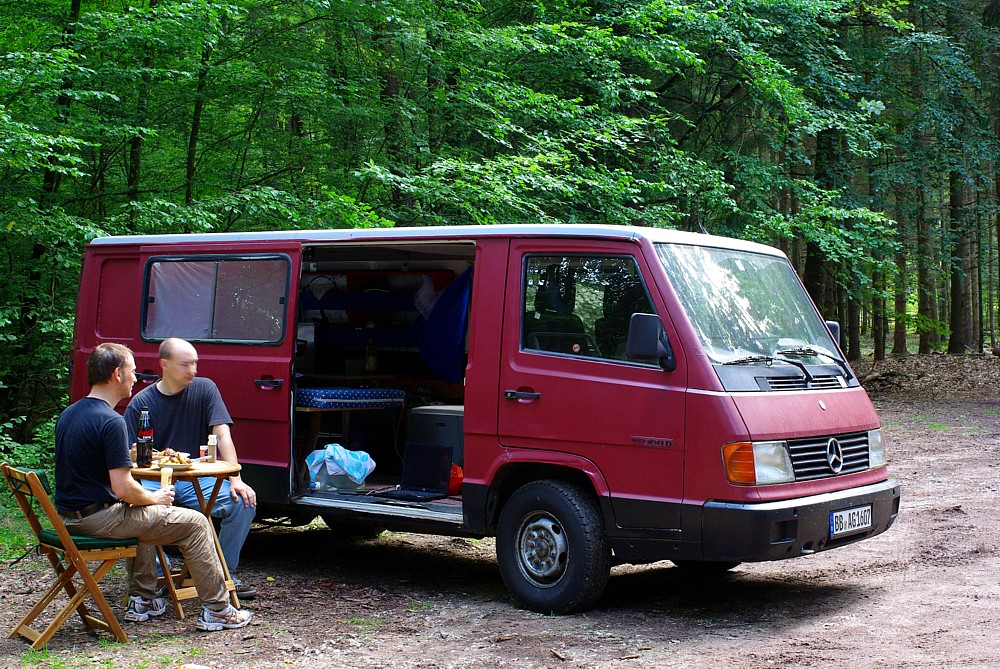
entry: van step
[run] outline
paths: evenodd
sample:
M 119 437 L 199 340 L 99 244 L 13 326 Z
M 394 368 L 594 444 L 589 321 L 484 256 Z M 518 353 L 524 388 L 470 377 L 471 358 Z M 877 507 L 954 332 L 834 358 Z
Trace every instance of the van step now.
M 463 515 L 461 505 L 430 502 L 421 503 L 373 497 L 331 498 L 315 496 L 304 496 L 294 500 L 296 505 L 320 510 L 333 508 L 347 510 L 374 517 L 393 517 L 441 522 L 459 526 L 463 525 Z

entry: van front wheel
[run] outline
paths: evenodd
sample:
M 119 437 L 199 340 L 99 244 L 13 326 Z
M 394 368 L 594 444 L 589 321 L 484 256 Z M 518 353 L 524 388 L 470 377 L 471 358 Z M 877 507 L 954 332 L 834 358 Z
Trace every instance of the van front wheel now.
M 589 607 L 601 596 L 609 577 L 611 554 L 599 507 L 594 496 L 578 486 L 560 481 L 546 480 L 529 483 L 515 491 L 504 506 L 499 519 L 496 547 L 498 563 L 504 582 L 512 594 L 527 608 L 544 613 L 564 614 Z

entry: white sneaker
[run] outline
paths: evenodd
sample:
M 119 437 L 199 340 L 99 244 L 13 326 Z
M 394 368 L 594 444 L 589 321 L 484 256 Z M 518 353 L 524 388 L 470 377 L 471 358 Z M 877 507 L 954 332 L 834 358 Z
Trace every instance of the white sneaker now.
M 124 618 L 130 622 L 143 622 L 149 619 L 150 616 L 156 617 L 161 615 L 165 612 L 167 608 L 163 599 L 157 597 L 152 600 L 146 600 L 139 596 L 130 596 Z
M 226 629 L 235 629 L 245 627 L 250 621 L 252 616 L 251 612 L 245 609 L 239 610 L 228 604 L 227 607 L 221 611 L 213 611 L 207 607 L 203 607 L 196 624 L 196 629 L 204 631 L 220 631 Z

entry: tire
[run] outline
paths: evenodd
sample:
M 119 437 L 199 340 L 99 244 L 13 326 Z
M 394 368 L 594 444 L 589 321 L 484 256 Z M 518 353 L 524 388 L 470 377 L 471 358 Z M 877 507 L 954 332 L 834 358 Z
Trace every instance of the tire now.
M 691 560 L 672 560 L 673 564 L 677 567 L 694 576 L 708 577 L 720 575 L 725 573 L 741 564 L 741 562 L 735 561 L 716 562 Z
M 600 510 L 593 495 L 576 485 L 554 480 L 544 480 L 530 483 L 516 490 L 504 505 L 499 520 L 496 547 L 498 563 L 504 582 L 511 593 L 525 608 L 548 614 L 563 614 L 582 610 L 593 605 L 603 592 L 610 574 L 611 553 Z
M 337 538 L 348 541 L 355 540 L 373 540 L 379 537 L 384 530 L 382 527 L 344 520 L 335 515 L 329 514 L 319 514 L 328 528 L 336 534 Z

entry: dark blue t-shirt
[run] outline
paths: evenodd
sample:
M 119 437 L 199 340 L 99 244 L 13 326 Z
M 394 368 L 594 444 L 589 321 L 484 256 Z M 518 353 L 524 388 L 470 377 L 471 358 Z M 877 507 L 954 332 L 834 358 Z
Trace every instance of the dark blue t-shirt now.
M 233 422 L 216 385 L 211 379 L 196 376 L 190 385 L 174 395 L 166 395 L 160 392 L 155 383 L 136 394 L 129 403 L 125 413 L 129 443 L 135 443 L 137 436 L 137 424 L 142 406 L 148 406 L 154 433 L 155 449 L 162 450 L 168 447 L 181 452 L 187 452 L 194 458 L 198 457 L 199 446 L 207 442 L 207 437 L 214 425 L 226 424 L 230 426 Z
M 112 503 L 120 501 L 111 488 L 109 470 L 121 468 L 130 469 L 132 466 L 124 419 L 102 399 L 86 397 L 69 406 L 60 416 L 57 422 L 55 436 L 56 447 L 55 464 L 56 491 L 55 505 L 63 510 L 77 511 L 95 503 Z

